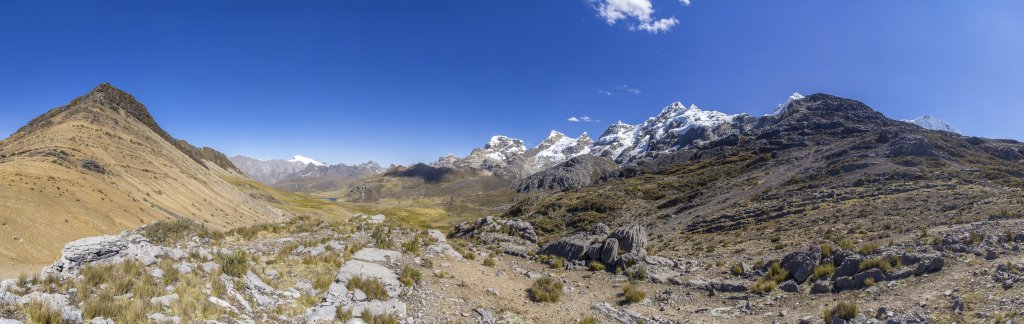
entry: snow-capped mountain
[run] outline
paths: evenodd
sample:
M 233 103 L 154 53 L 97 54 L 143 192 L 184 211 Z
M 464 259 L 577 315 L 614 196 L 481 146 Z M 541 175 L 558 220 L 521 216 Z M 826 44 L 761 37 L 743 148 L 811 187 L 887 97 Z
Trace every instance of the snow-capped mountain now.
M 790 95 L 784 103 L 778 105 L 776 109 L 771 113 L 766 116 L 771 116 L 780 115 L 784 113 L 791 103 L 797 100 L 804 99 L 804 96 L 797 92 L 794 92 L 791 96 Z
M 959 134 L 961 133 L 953 127 L 948 123 L 933 116 L 929 115 L 926 115 L 915 119 L 907 120 L 902 120 L 905 122 L 915 124 L 922 127 L 926 129 L 933 130 L 944 131 Z
M 558 131 L 551 131 L 548 137 L 537 146 L 528 149 L 523 140 L 500 135 L 492 137 L 485 146 L 474 150 L 463 159 L 451 154 L 439 159 L 430 165 L 437 167 L 464 168 L 471 168 L 485 170 L 502 177 L 515 178 L 523 177 L 542 170 L 562 162 L 572 157 L 589 153 L 593 143 L 589 136 L 585 133 L 578 138 L 571 138 Z
M 609 126 L 594 145 L 590 154 L 600 157 L 605 157 L 613 159 L 621 155 L 622 152 L 634 145 L 636 137 L 636 132 L 639 126 L 626 124 L 620 121 Z
M 359 177 L 372 174 L 378 174 L 386 171 L 380 165 L 372 161 L 354 166 L 350 166 L 343 164 L 329 165 L 301 155 L 296 155 L 290 160 L 277 159 L 261 160 L 243 156 L 235 156 L 230 158 L 231 162 L 250 178 L 266 184 L 274 184 L 286 179 L 336 175 L 352 177 Z
M 579 138 L 571 138 L 560 132 L 552 130 L 547 138 L 536 147 L 528 151 L 526 155 L 530 158 L 530 172 L 531 174 L 548 168 L 576 156 L 589 153 L 593 142 L 585 131 Z
M 630 161 L 642 157 L 649 157 L 672 152 L 679 149 L 717 139 L 720 134 L 714 130 L 721 125 L 728 125 L 738 118 L 747 115 L 731 115 L 716 111 L 703 110 L 694 105 L 686 106 L 678 101 L 664 108 L 657 116 L 650 118 L 642 124 L 637 126 L 630 125 L 619 122 L 610 126 L 597 142 L 592 150 L 597 156 L 610 158 L 621 163 Z
M 327 166 L 327 164 L 317 161 L 311 158 L 300 155 L 296 155 L 288 162 L 299 162 L 304 164 L 312 164 L 318 166 Z

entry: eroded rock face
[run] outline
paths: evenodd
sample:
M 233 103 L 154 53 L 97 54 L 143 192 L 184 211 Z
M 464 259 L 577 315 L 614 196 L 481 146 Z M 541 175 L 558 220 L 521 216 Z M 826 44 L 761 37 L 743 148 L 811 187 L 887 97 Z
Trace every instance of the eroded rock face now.
M 537 233 L 529 222 L 505 219 L 488 216 L 473 222 L 467 222 L 456 225 L 454 231 L 448 236 L 455 238 L 475 239 L 486 245 L 495 244 L 502 248 L 502 252 L 512 255 L 525 256 L 537 250 Z
M 571 264 L 582 265 L 588 260 L 597 260 L 613 269 L 642 262 L 647 255 L 646 248 L 648 241 L 648 235 L 646 229 L 637 224 L 624 227 L 609 233 L 609 229 L 606 225 L 598 223 L 589 230 L 556 240 L 540 249 L 537 253 L 559 257 Z
M 130 260 L 136 260 L 146 265 L 150 265 L 156 262 L 156 257 L 166 255 L 177 259 L 185 256 L 181 250 L 153 245 L 146 238 L 131 231 L 127 231 L 117 236 L 108 235 L 85 238 L 68 243 L 63 250 L 60 259 L 42 271 L 44 275 L 54 274 L 63 279 L 71 278 L 77 275 L 83 265 L 92 263 L 103 262 L 115 263 Z

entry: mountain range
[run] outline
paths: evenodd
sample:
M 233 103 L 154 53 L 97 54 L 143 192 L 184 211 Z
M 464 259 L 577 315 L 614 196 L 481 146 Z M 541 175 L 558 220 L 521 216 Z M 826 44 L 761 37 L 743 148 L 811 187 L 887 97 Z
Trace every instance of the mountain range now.
M 290 183 L 281 185 L 301 192 L 305 187 L 301 183 L 303 179 L 318 178 L 354 179 L 382 173 L 386 170 L 377 163 L 372 161 L 357 165 L 351 166 L 344 164 L 329 165 L 301 155 L 297 155 L 291 160 L 276 159 L 262 160 L 238 155 L 229 159 L 240 171 L 253 179 L 268 185 L 274 185 L 286 180 Z

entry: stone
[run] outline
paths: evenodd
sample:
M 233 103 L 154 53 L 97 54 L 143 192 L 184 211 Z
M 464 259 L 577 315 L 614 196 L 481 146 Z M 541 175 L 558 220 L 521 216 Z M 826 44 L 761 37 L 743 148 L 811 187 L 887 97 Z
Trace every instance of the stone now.
M 839 291 L 844 290 L 856 289 L 861 286 L 855 282 L 852 277 L 848 276 L 840 277 L 835 279 L 834 288 Z
M 608 238 L 603 244 L 601 251 L 601 256 L 600 258 L 601 262 L 609 265 L 614 264 L 618 256 L 618 250 L 619 244 L 617 239 L 613 238 Z
M 207 273 L 212 273 L 221 269 L 221 265 L 215 262 L 206 262 L 200 265 L 200 266 L 203 271 Z
M 885 273 L 879 269 L 870 269 L 863 272 L 857 274 L 853 276 L 853 279 L 858 286 L 864 286 L 867 279 L 872 279 L 875 283 L 879 283 L 886 280 Z
M 788 280 L 779 284 L 778 287 L 781 290 L 785 292 L 791 292 L 789 293 L 797 292 L 799 291 L 799 287 L 797 283 L 793 280 Z
M 495 324 L 496 320 L 494 312 L 488 309 L 480 308 L 473 310 L 480 315 L 482 324 L 483 323 L 490 324 Z
M 346 284 L 348 280 L 354 277 L 359 276 L 370 278 L 376 278 L 384 284 L 389 296 L 393 297 L 398 296 L 401 291 L 402 286 L 398 279 L 398 276 L 391 270 L 381 265 L 373 263 L 366 262 L 359 260 L 350 260 L 343 265 L 336 278 L 336 283 Z
M 156 323 L 174 323 L 176 324 L 181 322 L 181 318 L 177 316 L 169 316 L 162 313 L 156 313 L 148 315 L 148 319 Z
M 373 262 L 392 262 L 397 261 L 401 257 L 402 253 L 397 251 L 388 250 L 373 248 L 363 248 L 352 255 L 352 259 Z
M 858 255 L 852 255 L 845 258 L 843 262 L 837 267 L 835 272 L 833 276 L 835 278 L 851 276 L 855 274 L 859 271 L 860 264 L 862 261 L 862 257 Z
M 915 269 L 914 274 L 919 276 L 920 275 L 941 271 L 944 266 L 944 259 L 940 256 L 930 256 L 922 258 L 922 261 L 918 263 Z
M 171 304 L 179 299 L 178 294 L 172 294 L 164 296 L 158 297 L 154 297 L 150 299 L 150 304 L 156 306 L 161 306 L 166 308 L 171 306 Z
M 821 258 L 821 249 L 816 246 L 812 246 L 804 251 L 791 253 L 783 257 L 781 262 L 781 266 L 788 271 L 797 283 L 802 283 L 808 279 L 813 273 L 814 269 Z
M 568 261 L 581 260 L 586 255 L 589 248 L 594 241 L 603 237 L 593 235 L 588 232 L 581 232 L 568 237 L 560 238 L 542 247 L 537 253 L 542 254 L 555 256 Z
M 637 223 L 628 227 L 618 229 L 608 237 L 617 239 L 620 247 L 625 253 L 641 255 L 646 255 L 646 247 L 648 243 L 648 234 L 645 228 Z
M 371 224 L 380 224 L 384 222 L 386 218 L 385 215 L 379 214 L 369 217 L 369 218 L 367 222 Z
M 359 289 L 355 289 L 354 291 L 353 289 L 353 300 L 358 301 L 362 301 L 367 299 L 367 295 L 363 291 Z
M 993 250 L 990 249 L 986 251 L 985 256 L 985 260 L 993 260 L 997 258 L 998 257 L 997 253 Z
M 952 303 L 950 309 L 953 312 L 957 314 L 961 314 L 962 313 L 964 308 L 964 304 L 961 298 L 957 297 L 952 300 Z
M 688 287 L 707 291 L 726 292 L 745 292 L 749 290 L 749 288 L 747 284 L 741 281 L 729 280 L 723 280 L 719 281 L 713 280 L 708 280 L 701 278 L 697 278 L 688 281 L 684 284 Z
M 811 287 L 810 293 L 814 294 L 818 294 L 827 293 L 831 292 L 831 287 L 828 281 L 824 280 L 820 280 L 815 282 L 814 282 Z
M 1003 281 L 1001 286 L 1002 286 L 1003 289 L 1011 289 L 1013 288 L 1015 283 L 1014 282 L 1013 280 L 1008 279 L 1004 281 Z

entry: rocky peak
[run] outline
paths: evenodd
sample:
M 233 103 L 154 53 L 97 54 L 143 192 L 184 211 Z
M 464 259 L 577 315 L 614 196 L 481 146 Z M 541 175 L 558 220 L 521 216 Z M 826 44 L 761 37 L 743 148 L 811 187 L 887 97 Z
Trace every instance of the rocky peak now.
M 526 148 L 525 144 L 522 140 L 500 135 L 492 137 L 484 147 L 485 150 L 508 152 L 525 152 Z

